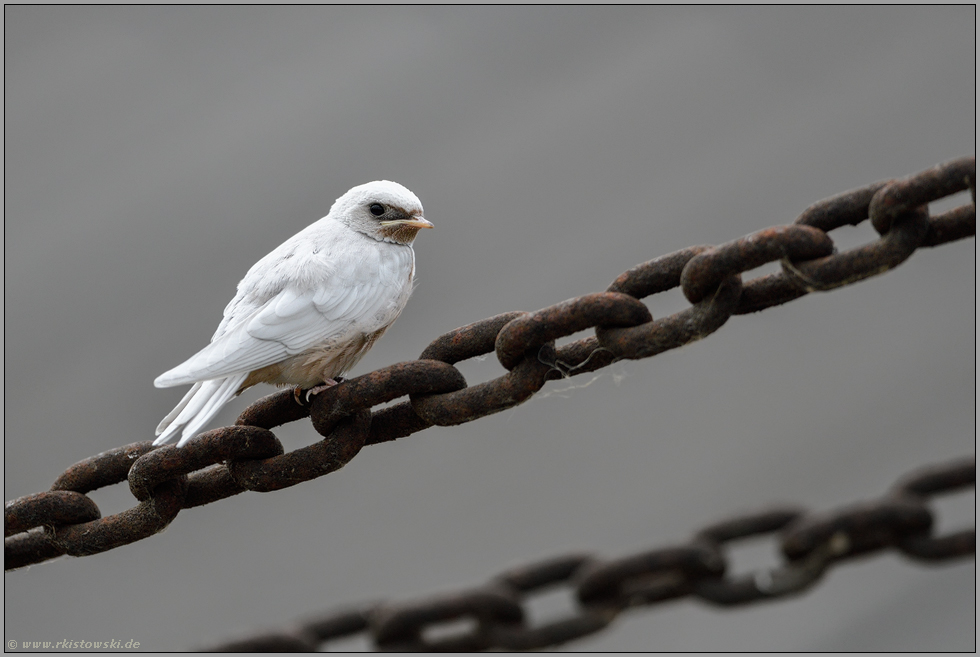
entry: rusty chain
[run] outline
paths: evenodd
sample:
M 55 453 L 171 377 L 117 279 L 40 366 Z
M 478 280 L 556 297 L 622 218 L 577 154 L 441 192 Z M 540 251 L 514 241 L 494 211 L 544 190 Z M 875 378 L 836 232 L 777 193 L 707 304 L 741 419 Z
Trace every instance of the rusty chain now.
M 405 602 L 369 604 L 333 611 L 272 630 L 210 648 L 217 652 L 322 651 L 328 642 L 359 634 L 367 635 L 377 648 L 388 651 L 471 651 L 493 649 L 528 650 L 552 647 L 603 630 L 623 611 L 691 596 L 718 606 L 734 606 L 799 594 L 816 584 L 830 567 L 846 559 L 894 548 L 912 559 L 932 562 L 974 555 L 976 529 L 966 529 L 938 537 L 932 535 L 934 517 L 927 505 L 929 498 L 975 485 L 975 459 L 970 457 L 919 470 L 903 478 L 884 497 L 823 513 L 810 513 L 795 507 L 780 507 L 734 517 L 701 529 L 687 543 L 657 548 L 608 561 L 591 554 L 568 554 L 510 569 L 481 586 Z M 779 539 L 783 562 L 768 570 L 731 576 L 724 546 L 731 541 L 774 533 Z M 543 590 L 566 587 L 576 607 L 567 617 L 534 626 L 528 621 L 527 600 Z M 432 637 L 434 628 L 461 620 L 469 621 L 470 627 L 450 636 Z
M 318 477 L 343 467 L 365 445 L 391 441 L 435 425 L 457 425 L 516 406 L 535 394 L 547 381 L 594 371 L 619 360 L 646 358 L 700 339 L 717 330 L 730 316 L 760 311 L 817 291 L 847 285 L 894 268 L 920 247 L 937 245 L 975 235 L 975 157 L 962 157 L 902 179 L 878 182 L 823 200 L 807 208 L 793 225 L 768 228 L 718 246 L 694 246 L 652 260 L 626 271 L 604 292 L 584 295 L 534 312 L 507 312 L 452 331 L 434 339 L 417 360 L 395 364 L 343 382 L 316 396 L 308 408 L 296 404 L 291 390 L 269 395 L 247 408 L 233 426 L 206 431 L 183 447 L 153 447 L 149 441 L 119 447 L 74 464 L 59 477 L 50 490 L 5 503 L 5 570 L 15 569 L 64 555 L 81 556 L 99 553 L 143 539 L 164 529 L 182 509 L 210 503 L 248 490 L 273 491 Z M 138 501 L 133 508 L 104 518 L 86 492 L 125 481 Z M 286 454 L 271 428 L 309 416 L 322 441 Z M 494 380 L 470 386 L 453 364 L 494 351 L 507 372 Z M 856 225 L 868 219 L 881 237 L 866 245 L 837 254 L 828 232 L 846 224 Z M 680 286 L 692 307 L 655 320 L 641 298 Z M 926 204 L 969 189 L 972 202 L 931 217 Z M 782 271 L 742 283 L 740 274 L 772 261 L 781 261 Z M 555 348 L 555 340 L 594 327 L 596 335 Z M 406 396 L 410 399 L 372 412 L 371 407 Z

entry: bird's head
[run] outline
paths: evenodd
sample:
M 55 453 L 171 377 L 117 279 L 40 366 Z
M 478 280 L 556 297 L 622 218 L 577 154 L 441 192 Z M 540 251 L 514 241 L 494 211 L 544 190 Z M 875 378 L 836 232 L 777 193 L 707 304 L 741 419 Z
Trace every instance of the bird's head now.
M 389 181 L 374 181 L 353 188 L 336 200 L 330 211 L 330 215 L 353 229 L 377 240 L 407 245 L 411 244 L 420 229 L 434 226 L 424 218 L 422 204 L 416 195 L 400 184 Z

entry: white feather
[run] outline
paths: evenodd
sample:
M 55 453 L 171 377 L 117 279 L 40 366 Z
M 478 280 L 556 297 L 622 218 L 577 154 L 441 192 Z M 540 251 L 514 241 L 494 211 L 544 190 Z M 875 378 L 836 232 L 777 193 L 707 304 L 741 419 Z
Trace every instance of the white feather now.
M 165 419 L 157 428 L 158 437 L 154 441 L 154 445 L 166 444 L 181 432 L 181 437 L 177 444 L 178 447 L 182 446 L 216 415 L 227 402 L 236 395 L 238 388 L 247 377 L 247 373 L 222 379 L 211 380 L 197 383 L 168 417 L 175 416 L 169 422 Z

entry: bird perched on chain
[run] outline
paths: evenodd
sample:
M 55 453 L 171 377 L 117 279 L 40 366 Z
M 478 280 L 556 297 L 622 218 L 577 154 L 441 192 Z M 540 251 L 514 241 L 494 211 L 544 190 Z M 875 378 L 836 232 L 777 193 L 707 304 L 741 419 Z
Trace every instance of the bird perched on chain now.
M 237 294 L 225 308 L 222 320 L 209 345 L 188 360 L 154 379 L 158 389 L 193 383 L 193 387 L 157 427 L 155 445 L 169 443 L 179 434 L 178 448 L 196 435 L 228 401 L 257 383 L 296 386 L 297 402 L 301 390 L 308 389 L 307 398 L 337 383 L 335 378 L 352 368 L 400 315 L 412 291 L 415 267 L 412 243 L 420 229 L 432 227 L 417 196 L 400 184 L 389 181 L 376 181 L 355 187 L 336 200 L 326 216 L 302 230 L 253 265 L 238 286 Z

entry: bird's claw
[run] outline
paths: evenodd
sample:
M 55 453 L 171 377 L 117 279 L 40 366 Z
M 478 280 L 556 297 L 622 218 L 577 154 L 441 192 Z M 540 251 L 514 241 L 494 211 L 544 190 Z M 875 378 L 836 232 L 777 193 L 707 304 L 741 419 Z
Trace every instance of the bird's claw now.
M 336 379 L 328 379 L 322 384 L 304 391 L 301 386 L 295 387 L 293 391 L 294 398 L 297 404 L 301 406 L 308 406 L 311 402 L 312 397 L 328 389 L 337 385 L 344 380 L 338 376 Z
M 306 391 L 305 396 L 306 403 L 310 403 L 312 397 L 334 386 L 338 385 L 339 381 L 332 379 L 327 379 L 322 385 L 316 386 Z

